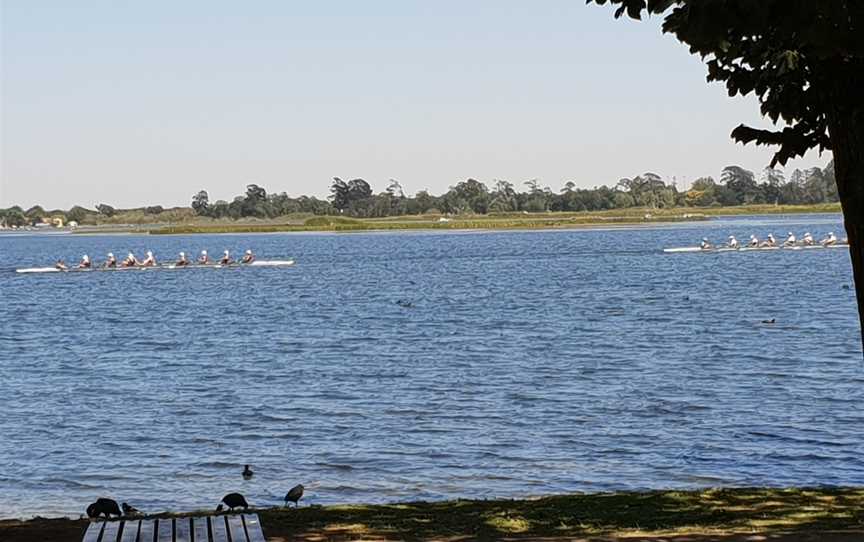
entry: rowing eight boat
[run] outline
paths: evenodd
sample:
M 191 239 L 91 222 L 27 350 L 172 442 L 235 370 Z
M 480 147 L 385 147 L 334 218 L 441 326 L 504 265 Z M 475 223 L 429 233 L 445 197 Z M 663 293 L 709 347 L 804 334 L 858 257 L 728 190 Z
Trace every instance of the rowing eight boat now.
M 25 274 L 36 273 L 81 273 L 100 272 L 123 271 L 134 271 L 188 269 L 213 269 L 230 268 L 253 267 L 286 267 L 294 265 L 294 260 L 257 260 L 247 264 L 233 263 L 235 264 L 192 264 L 183 266 L 179 266 L 175 264 L 165 264 L 153 266 L 120 267 L 106 268 L 71 268 L 63 270 L 52 267 L 29 268 L 17 269 L 16 272 Z
M 792 246 L 755 247 L 742 247 L 738 248 L 724 247 L 705 249 L 698 247 L 686 247 L 668 248 L 662 250 L 666 253 L 690 253 L 694 252 L 709 253 L 734 252 L 763 251 L 788 250 L 806 250 L 821 249 L 844 248 L 848 248 L 848 244 L 836 244 L 824 246 L 822 245 Z

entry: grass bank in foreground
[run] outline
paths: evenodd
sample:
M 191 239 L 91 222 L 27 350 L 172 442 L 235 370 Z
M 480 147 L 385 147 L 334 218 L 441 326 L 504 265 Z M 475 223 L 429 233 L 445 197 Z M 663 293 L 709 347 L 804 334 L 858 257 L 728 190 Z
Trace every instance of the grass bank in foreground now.
M 433 503 L 411 503 L 383 505 L 303 506 L 298 509 L 257 509 L 267 541 L 308 540 L 495 540 L 508 539 L 591 540 L 639 540 L 738 541 L 749 540 L 850 542 L 864 540 L 864 488 L 814 489 L 797 488 L 787 489 L 742 488 L 686 491 L 629 492 L 554 496 L 522 500 L 462 500 Z M 0 540 L 11 542 L 38 540 L 80 542 L 87 527 L 87 520 L 59 520 L 36 519 L 28 521 L 0 521 Z M 765 538 L 750 538 L 755 533 Z
M 660 209 L 632 208 L 596 212 L 503 213 L 484 215 L 463 215 L 444 217 L 437 215 L 404 216 L 370 219 L 357 219 L 338 216 L 298 217 L 257 221 L 202 221 L 154 227 L 148 231 L 153 234 L 235 233 L 307 232 L 323 231 L 328 232 L 387 231 L 400 230 L 519 230 L 638 225 L 705 220 L 712 216 L 817 213 L 840 212 L 839 204 L 820 204 L 818 205 L 794 206 L 761 205 L 711 208 L 682 208 Z

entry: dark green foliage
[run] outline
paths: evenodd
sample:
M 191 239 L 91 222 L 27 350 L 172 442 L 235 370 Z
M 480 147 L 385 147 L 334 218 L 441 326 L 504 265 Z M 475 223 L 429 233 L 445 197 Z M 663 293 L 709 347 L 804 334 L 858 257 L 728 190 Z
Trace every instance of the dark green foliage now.
M 201 190 L 193 197 L 191 207 L 195 211 L 197 215 L 205 216 L 209 214 L 210 209 L 209 198 L 207 191 Z
M 617 5 L 616 18 L 625 14 L 639 20 L 644 13 L 665 15 L 663 31 L 674 35 L 705 60 L 708 70 L 708 81 L 724 81 L 730 96 L 755 94 L 760 101 L 762 113 L 776 123 L 781 120 L 790 125 L 779 130 L 760 130 L 741 125 L 732 132 L 738 141 L 780 146 L 771 164 L 784 164 L 791 158 L 802 155 L 811 148 L 830 149 L 832 145 L 829 135 L 829 107 L 848 105 L 829 102 L 851 95 L 836 88 L 861 78 L 864 65 L 864 3 L 859 0 L 743 0 L 721 1 L 686 0 L 587 0 L 596 3 Z
M 110 217 L 115 216 L 116 212 L 115 208 L 109 205 L 105 204 L 98 204 L 96 207 L 96 211 L 101 215 L 106 217 Z
M 80 206 L 74 206 L 66 213 L 66 217 L 69 222 L 73 221 L 82 224 L 87 220 L 88 215 L 95 214 L 94 212 Z

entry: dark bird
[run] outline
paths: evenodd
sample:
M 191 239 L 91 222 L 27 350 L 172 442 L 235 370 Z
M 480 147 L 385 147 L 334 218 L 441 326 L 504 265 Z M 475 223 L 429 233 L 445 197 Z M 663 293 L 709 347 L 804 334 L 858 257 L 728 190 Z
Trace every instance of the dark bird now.
M 298 502 L 301 498 L 303 494 L 304 490 L 304 486 L 302 484 L 298 484 L 289 490 L 289 491 L 285 496 L 284 500 L 286 507 L 289 501 L 294 502 L 295 506 L 298 506 Z
M 233 510 L 235 508 L 242 508 L 245 510 L 249 508 L 249 506 L 244 496 L 238 493 L 229 493 L 223 497 L 222 502 L 227 506 L 229 510 Z
M 222 512 L 224 510 L 224 506 L 222 504 L 218 504 L 215 511 L 218 513 L 218 512 Z
M 121 510 L 117 502 L 111 499 L 103 498 L 98 498 L 95 502 L 89 505 L 86 510 L 88 517 L 93 518 L 97 518 L 102 515 L 109 519 L 111 515 L 122 516 Z
M 245 480 L 249 480 L 253 477 L 254 473 L 250 468 L 251 467 L 247 464 L 244 468 L 242 475 Z
M 776 322 L 776 318 L 772 318 L 768 320 L 762 320 L 761 323 L 766 324 L 773 324 Z
M 124 501 L 121 506 L 124 515 L 129 516 L 141 515 L 141 512 Z

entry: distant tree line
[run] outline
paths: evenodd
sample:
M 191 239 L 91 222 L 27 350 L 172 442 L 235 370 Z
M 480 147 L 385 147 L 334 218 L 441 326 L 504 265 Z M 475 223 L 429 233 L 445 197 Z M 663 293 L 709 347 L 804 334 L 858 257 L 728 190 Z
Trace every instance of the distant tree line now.
M 391 179 L 386 189 L 376 194 L 367 181 L 358 178 L 347 181 L 335 177 L 330 186 L 330 196 L 325 200 L 310 196 L 291 197 L 284 193 L 267 193 L 265 189 L 255 184 L 248 185 L 245 194 L 239 195 L 230 202 L 222 200 L 211 202 L 208 193 L 202 189 L 192 197 L 191 213 L 216 219 L 269 218 L 293 214 L 338 215 L 365 218 L 426 214 L 477 214 L 556 211 L 575 212 L 642 207 L 651 208 L 733 206 L 752 204 L 814 204 L 838 201 L 833 161 L 824 168 L 796 169 L 787 179 L 781 170 L 767 168 L 757 177 L 754 173 L 738 166 L 729 166 L 723 169 L 718 181 L 711 177 L 703 177 L 694 181 L 688 190 L 679 190 L 676 184 L 650 172 L 619 180 L 614 187 L 577 188 L 575 182 L 569 181 L 557 192 L 535 180 L 523 181 L 521 190 L 507 180 L 495 180 L 491 186 L 471 178 L 456 184 L 443 194 L 436 196 L 423 189 L 412 196 L 407 195 L 399 182 Z M 129 210 L 119 210 L 102 202 L 93 209 L 75 206 L 68 210 L 47 211 L 38 205 L 25 210 L 17 206 L 0 210 L 0 225 L 21 226 L 36 224 L 47 218 L 60 217 L 66 222 L 91 223 L 120 220 L 132 214 L 139 220 L 162 221 L 184 215 L 181 209 L 166 210 L 158 205 Z
M 238 218 L 249 217 L 270 218 L 296 213 L 310 213 L 318 215 L 344 215 L 361 218 L 371 218 L 425 214 L 475 214 L 558 211 L 572 212 L 591 211 L 636 207 L 655 208 L 733 206 L 752 204 L 814 204 L 838 201 L 832 161 L 826 168 L 796 169 L 787 180 L 781 170 L 766 168 L 757 179 L 754 173 L 738 166 L 724 167 L 718 182 L 712 177 L 698 178 L 686 192 L 651 172 L 620 180 L 614 187 L 577 188 L 574 182 L 569 181 L 557 192 L 535 180 L 524 181 L 521 192 L 513 183 L 497 179 L 491 187 L 475 179 L 469 179 L 459 182 L 442 195 L 436 196 L 424 190 L 408 197 L 399 181 L 391 179 L 386 189 L 376 195 L 367 181 L 358 178 L 347 181 L 337 177 L 332 180 L 328 201 L 306 196 L 293 198 L 284 193 L 268 194 L 264 188 L 254 184 L 248 185 L 245 195 L 236 196 L 232 202 L 220 201 L 210 203 L 208 193 L 202 190 L 193 197 L 192 208 L 198 215 L 216 218 Z

